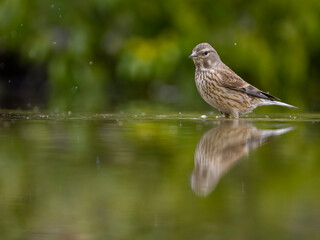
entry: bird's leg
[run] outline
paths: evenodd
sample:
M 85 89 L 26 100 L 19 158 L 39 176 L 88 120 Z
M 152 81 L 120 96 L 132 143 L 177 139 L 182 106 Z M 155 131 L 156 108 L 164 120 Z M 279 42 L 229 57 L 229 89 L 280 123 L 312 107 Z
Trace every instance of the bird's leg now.
M 236 120 L 237 119 L 239 118 L 239 113 L 237 112 L 233 112 L 232 114 Z

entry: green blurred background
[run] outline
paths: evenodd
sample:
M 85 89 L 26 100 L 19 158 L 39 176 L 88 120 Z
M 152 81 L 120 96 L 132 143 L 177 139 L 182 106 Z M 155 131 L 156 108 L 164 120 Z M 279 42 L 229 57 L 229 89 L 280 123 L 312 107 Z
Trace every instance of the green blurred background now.
M 319 83 L 320 67 L 320 0 L 296 1 L 261 0 L 255 1 L 246 1 L 232 0 L 227 1 L 163 0 L 144 1 L 114 0 L 71 1 L 23 0 L 2 0 L 0 4 L 0 104 L 2 108 L 17 109 L 100 112 L 107 111 L 129 111 L 133 109 L 140 109 L 178 111 L 212 110 L 201 98 L 194 85 L 194 66 L 191 60 L 187 58 L 195 45 L 201 42 L 209 42 L 214 46 L 225 63 L 247 81 L 291 104 L 299 106 L 302 111 L 318 111 L 320 107 Z

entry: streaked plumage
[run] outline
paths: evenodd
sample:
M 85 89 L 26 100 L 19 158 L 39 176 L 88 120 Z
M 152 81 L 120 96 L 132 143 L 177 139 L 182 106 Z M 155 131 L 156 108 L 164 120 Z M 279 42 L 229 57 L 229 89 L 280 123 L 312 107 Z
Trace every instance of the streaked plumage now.
M 245 81 L 235 73 L 226 65 L 221 60 L 215 49 L 209 43 L 201 43 L 196 46 L 189 57 L 194 61 L 196 67 L 195 80 L 197 88 L 202 98 L 210 105 L 217 109 L 227 117 L 233 116 L 237 118 L 241 115 L 251 112 L 254 109 L 259 106 L 266 105 L 277 105 L 292 108 L 297 108 L 293 106 L 279 101 L 280 99 L 258 89 Z

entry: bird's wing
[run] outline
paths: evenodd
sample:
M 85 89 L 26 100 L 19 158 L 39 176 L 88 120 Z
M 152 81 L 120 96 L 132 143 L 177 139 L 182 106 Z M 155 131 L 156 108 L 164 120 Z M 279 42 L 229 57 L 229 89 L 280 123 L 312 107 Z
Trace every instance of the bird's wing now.
M 262 91 L 255 87 L 245 81 L 235 73 L 228 67 L 225 64 L 223 67 L 218 69 L 218 73 L 221 78 L 221 82 L 222 86 L 233 90 L 249 94 L 250 95 L 265 99 L 274 100 L 280 101 L 280 99 L 267 93 Z

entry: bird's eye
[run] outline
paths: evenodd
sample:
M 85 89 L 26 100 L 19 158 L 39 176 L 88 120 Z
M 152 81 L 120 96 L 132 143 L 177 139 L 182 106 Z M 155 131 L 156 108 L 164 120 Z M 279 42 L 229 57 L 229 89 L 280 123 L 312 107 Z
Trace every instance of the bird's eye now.
M 205 50 L 204 55 L 208 55 L 209 53 L 210 52 L 206 51 Z

